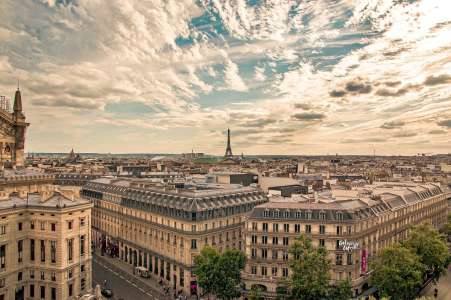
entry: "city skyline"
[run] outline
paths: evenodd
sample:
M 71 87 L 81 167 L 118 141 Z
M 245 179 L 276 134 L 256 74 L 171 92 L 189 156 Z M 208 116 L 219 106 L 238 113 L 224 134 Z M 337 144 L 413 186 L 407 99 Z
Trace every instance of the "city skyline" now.
M 307 3 L 287 0 L 277 3 L 254 1 L 157 1 L 150 4 L 140 1 L 114 1 L 102 2 L 79 0 L 17 1 L 7 0 L 0 3 L 0 95 L 8 96 L 12 102 L 19 78 L 24 112 L 31 125 L 27 132 L 26 152 L 68 152 L 73 148 L 80 152 L 113 153 L 176 153 L 196 151 L 223 156 L 226 144 L 226 129 L 230 127 L 232 138 L 231 145 L 235 154 L 353 154 L 410 155 L 418 153 L 448 153 L 451 148 L 451 27 L 450 4 L 444 1 L 316 1 Z

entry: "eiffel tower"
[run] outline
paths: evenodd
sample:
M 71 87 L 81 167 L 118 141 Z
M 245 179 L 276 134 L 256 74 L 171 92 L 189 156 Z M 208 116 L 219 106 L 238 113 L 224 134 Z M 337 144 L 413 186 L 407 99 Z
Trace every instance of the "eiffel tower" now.
M 230 138 L 230 129 L 228 129 L 227 132 L 227 144 L 226 151 L 224 157 L 228 158 L 232 158 L 233 156 L 231 147 Z

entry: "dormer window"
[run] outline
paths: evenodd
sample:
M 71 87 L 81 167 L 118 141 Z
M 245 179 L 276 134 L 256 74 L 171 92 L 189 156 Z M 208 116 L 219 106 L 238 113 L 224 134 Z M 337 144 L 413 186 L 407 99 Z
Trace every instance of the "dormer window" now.
M 299 211 L 297 211 L 295 215 L 296 217 L 296 219 L 301 219 L 301 212 Z
M 312 212 L 311 211 L 307 211 L 306 214 L 306 219 L 310 220 L 312 217 Z
M 336 215 L 337 220 L 343 220 L 343 216 L 342 212 L 337 212 Z
M 321 212 L 320 211 L 319 216 L 321 220 L 325 220 L 326 218 L 326 213 L 325 212 Z
M 285 216 L 283 217 L 288 218 L 290 217 L 290 212 L 289 211 L 285 211 Z
M 269 210 L 265 210 L 264 213 L 264 217 L 269 217 Z
M 275 210 L 274 213 L 274 218 L 279 218 L 279 210 Z

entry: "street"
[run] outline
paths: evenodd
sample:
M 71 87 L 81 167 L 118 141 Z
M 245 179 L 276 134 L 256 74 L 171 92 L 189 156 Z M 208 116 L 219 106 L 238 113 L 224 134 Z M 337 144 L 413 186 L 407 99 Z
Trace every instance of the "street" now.
M 434 289 L 437 288 L 438 290 L 438 295 L 437 300 L 447 300 L 451 299 L 451 266 L 450 266 L 447 271 L 445 275 L 441 277 L 437 285 L 435 285 L 432 283 L 428 286 L 422 291 L 421 296 L 426 296 L 433 297 L 434 295 Z
M 154 300 L 171 299 L 163 296 L 163 294 L 152 289 L 133 275 L 126 272 L 108 262 L 99 259 L 94 256 L 92 265 L 93 269 L 93 288 L 98 284 L 102 287 L 105 280 L 107 280 L 107 288 L 112 290 L 114 294 L 114 299 L 132 300 L 150 299 Z

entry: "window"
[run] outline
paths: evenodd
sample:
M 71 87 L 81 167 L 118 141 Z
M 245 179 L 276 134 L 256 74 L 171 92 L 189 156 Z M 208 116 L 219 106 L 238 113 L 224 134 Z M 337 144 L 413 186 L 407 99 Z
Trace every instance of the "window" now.
M 0 288 L 6 287 L 5 286 L 5 281 L 6 283 L 5 278 L 1 278 L 0 281 Z
M 2 269 L 6 267 L 6 245 L 1 245 L 0 248 L 0 268 Z
M 252 222 L 252 230 L 255 231 L 257 230 L 257 223 L 256 222 Z
M 284 224 L 284 232 L 289 232 L 289 224 Z
M 251 242 L 252 244 L 256 244 L 257 242 L 257 236 L 256 235 L 252 235 L 251 238 Z
M 262 238 L 262 244 L 267 244 L 268 242 L 268 238 L 269 237 L 265 236 L 260 237 Z
M 22 272 L 18 272 L 18 276 L 17 279 L 18 281 L 22 281 L 23 277 L 23 273 Z
M 18 249 L 18 261 L 19 263 L 23 261 L 23 240 L 19 240 L 17 245 Z
M 35 277 L 35 275 L 34 270 L 30 270 L 30 279 L 34 279 Z
M 34 296 L 35 289 L 34 284 L 30 284 L 29 289 L 29 295 L 32 299 Z
M 267 276 L 267 267 L 262 266 L 261 269 L 261 275 L 263 276 Z
M 282 257 L 284 261 L 287 261 L 288 259 L 288 251 L 283 251 L 283 253 Z
M 56 224 L 55 223 L 51 223 L 51 231 L 56 231 Z
M 73 277 L 73 270 L 72 269 L 68 269 L 68 277 L 69 279 Z
M 288 268 L 283 268 L 282 271 L 282 276 L 284 277 L 288 277 Z
M 51 300 L 56 300 L 56 288 L 52 287 L 51 290 Z
M 300 233 L 301 230 L 299 229 L 301 228 L 300 225 L 301 224 L 295 224 L 294 227 L 295 233 Z
M 0 235 L 5 235 L 6 233 L 6 225 L 1 225 L 0 228 Z
M 84 291 L 85 287 L 85 282 L 86 282 L 85 278 L 82 278 L 80 282 L 80 290 L 83 291 Z
M 273 225 L 273 232 L 278 232 L 279 230 L 279 224 L 275 223 Z
M 277 277 L 278 272 L 278 268 L 276 267 L 272 267 L 271 271 L 271 275 L 275 277 L 276 275 Z
M 80 225 L 81 227 L 85 226 L 85 218 L 80 218 Z
M 251 274 L 256 275 L 257 273 L 257 267 L 255 266 L 251 266 Z
M 309 234 L 311 233 L 311 225 L 305 225 L 305 232 Z
M 40 273 L 40 278 L 41 280 L 45 280 L 45 273 L 46 272 L 42 271 Z
M 342 265 L 343 263 L 342 258 L 342 254 L 336 254 L 336 265 Z
M 353 254 L 349 253 L 347 255 L 347 265 L 352 265 L 353 263 L 352 259 L 352 255 Z
M 35 228 L 35 223 L 36 222 L 32 221 L 30 223 L 30 229 L 34 230 Z
M 261 258 L 263 259 L 267 259 L 267 250 L 268 249 L 264 248 L 262 249 L 261 250 Z
M 319 233 L 321 234 L 325 234 L 325 225 L 319 225 Z
M 267 232 L 268 230 L 268 223 L 264 223 L 262 224 L 263 230 L 263 231 Z
M 273 237 L 272 242 L 273 245 L 277 245 L 278 243 L 278 237 L 274 236 L 276 237 Z
M 56 241 L 52 241 L 50 242 L 51 244 L 51 261 L 52 263 L 56 263 Z
M 19 222 L 18 225 L 18 231 L 22 231 L 22 222 Z
M 40 297 L 41 299 L 45 299 L 45 286 L 40 286 Z
M 56 281 L 56 274 L 57 273 L 53 272 L 51 274 L 51 279 L 52 281 Z
M 340 241 L 338 240 L 336 240 L 336 249 L 340 249 Z
M 40 222 L 40 228 L 41 230 L 45 230 L 45 222 Z
M 80 267 L 80 271 L 82 274 L 85 270 L 85 266 L 83 263 Z
M 256 250 L 257 249 L 253 248 L 251 250 L 251 256 L 252 258 L 256 258 L 257 254 L 256 256 Z
M 274 212 L 274 218 L 279 218 L 279 212 L 280 211 L 276 210 Z
M 81 235 L 80 238 L 80 255 L 84 255 L 85 253 L 85 235 Z M 176 237 L 174 237 L 174 243 L 176 243 Z
M 73 243 L 74 239 L 71 239 L 67 240 L 68 255 L 68 259 L 69 261 L 73 260 Z
M 321 220 L 325 220 L 326 218 L 326 213 L 324 212 L 320 212 L 319 216 Z
M 67 225 L 68 223 L 68 230 L 72 230 L 73 226 L 73 221 L 68 221 Z
M 69 296 L 73 296 L 73 285 L 71 284 L 70 283 L 68 288 L 69 292 Z
M 285 245 L 285 246 L 289 244 L 289 237 L 283 237 L 283 245 Z
M 343 214 L 341 212 L 337 212 L 336 214 L 337 220 L 343 220 Z
M 30 239 L 30 260 L 33 261 L 35 260 L 35 241 L 34 239 Z
M 197 249 L 197 240 L 196 239 L 192 239 L 191 242 L 191 249 Z
M 337 226 L 336 229 L 337 235 L 342 235 L 342 226 Z
M 319 239 L 319 246 L 324 247 L 325 247 L 325 240 L 323 239 Z
M 272 250 L 272 259 L 278 259 L 278 251 L 276 250 Z

